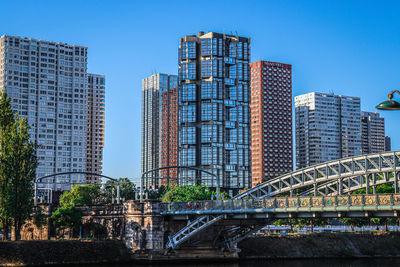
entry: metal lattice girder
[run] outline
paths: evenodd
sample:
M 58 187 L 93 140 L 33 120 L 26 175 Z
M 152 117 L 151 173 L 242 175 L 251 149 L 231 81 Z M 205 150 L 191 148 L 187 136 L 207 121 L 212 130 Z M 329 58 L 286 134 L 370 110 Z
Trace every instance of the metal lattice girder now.
M 379 185 L 391 183 L 398 182 L 398 176 L 396 179 L 396 172 L 383 172 L 379 173 L 375 173 L 354 177 L 346 177 L 342 179 L 343 188 L 342 190 L 342 194 L 350 193 L 354 191 L 362 189 L 366 189 L 366 192 L 370 192 L 370 189 L 375 187 Z M 338 189 L 338 185 L 337 181 L 332 181 L 321 184 L 318 184 L 317 191 L 318 195 L 326 196 L 330 196 L 339 195 Z M 302 196 L 308 195 L 312 195 L 314 191 L 312 188 L 301 193 Z M 395 186 L 396 190 L 399 189 Z
M 264 198 L 292 192 L 298 189 L 314 186 L 318 189 L 319 184 L 329 184 L 326 188 L 333 190 L 334 180 L 341 184 L 339 188 L 343 188 L 343 180 L 373 174 L 381 173 L 386 175 L 400 171 L 400 151 L 389 152 L 365 155 L 350 157 L 328 162 L 309 167 L 286 174 L 263 183 L 236 196 L 235 198 Z M 337 190 L 336 194 L 344 193 Z M 350 188 L 345 190 L 352 190 L 350 185 Z
M 222 215 L 217 216 L 209 215 L 205 215 L 207 216 L 202 216 L 198 218 L 194 221 L 186 226 L 174 235 L 175 236 L 169 237 L 169 240 L 166 246 L 167 250 L 169 248 L 175 248 L 191 237 L 205 229 L 221 220 L 226 216 Z
M 233 199 L 244 199 L 251 198 L 258 199 L 267 198 L 281 194 L 289 193 L 301 188 L 314 186 L 313 192 L 318 193 L 323 189 L 329 192 L 324 195 L 334 194 L 338 195 L 356 188 L 352 183 L 356 186 L 358 177 L 381 173 L 387 178 L 389 173 L 395 173 L 395 178 L 400 170 L 400 151 L 393 151 L 384 153 L 356 156 L 342 159 L 320 164 L 292 172 L 270 180 L 233 197 Z M 175 248 L 201 231 L 223 219 L 223 215 L 217 216 L 206 215 L 200 217 L 185 227 L 173 236 L 169 237 L 169 241 L 166 248 Z M 350 185 L 346 186 L 343 182 L 350 180 Z M 375 180 L 374 184 L 379 184 L 381 180 Z M 322 184 L 326 185 L 318 187 Z

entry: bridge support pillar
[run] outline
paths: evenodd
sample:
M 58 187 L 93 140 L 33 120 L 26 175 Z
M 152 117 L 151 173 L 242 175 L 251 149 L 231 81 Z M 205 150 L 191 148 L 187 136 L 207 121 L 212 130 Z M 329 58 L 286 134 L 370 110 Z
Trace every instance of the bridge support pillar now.
M 164 249 L 164 217 L 160 213 L 160 202 L 155 200 L 146 200 L 142 202 L 136 201 L 128 201 L 124 203 L 125 209 L 125 233 L 123 239 L 128 248 L 132 249 L 133 251 L 142 250 L 160 251 Z

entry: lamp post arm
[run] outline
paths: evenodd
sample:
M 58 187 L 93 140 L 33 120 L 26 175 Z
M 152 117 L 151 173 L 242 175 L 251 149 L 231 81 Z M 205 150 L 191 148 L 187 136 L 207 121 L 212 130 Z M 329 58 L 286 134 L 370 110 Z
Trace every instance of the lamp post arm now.
M 398 90 L 394 90 L 388 94 L 389 101 L 390 99 L 391 101 L 394 95 L 394 93 L 398 93 L 400 96 L 400 91 Z

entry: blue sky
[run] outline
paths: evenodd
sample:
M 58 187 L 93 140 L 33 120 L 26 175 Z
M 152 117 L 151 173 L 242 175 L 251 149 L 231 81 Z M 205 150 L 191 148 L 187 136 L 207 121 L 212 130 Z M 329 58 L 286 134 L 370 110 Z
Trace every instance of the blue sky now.
M 375 111 L 375 105 L 386 99 L 389 91 L 400 87 L 400 24 L 399 18 L 400 2 L 396 1 L 240 1 L 233 0 L 171 1 L 105 1 L 99 0 L 71 1 L 1 1 L 0 33 L 89 46 L 89 72 L 106 75 L 106 130 L 103 173 L 108 176 L 137 178 L 140 174 L 140 147 L 141 79 L 157 72 L 177 74 L 177 51 L 179 38 L 200 31 L 212 31 L 237 34 L 251 38 L 251 60 L 256 61 L 262 59 L 293 64 L 293 95 L 316 91 L 362 97 L 362 110 Z M 400 121 L 400 111 L 394 112 L 380 112 L 386 119 L 387 134 L 392 137 L 392 150 L 399 149 L 400 141 L 396 135 Z

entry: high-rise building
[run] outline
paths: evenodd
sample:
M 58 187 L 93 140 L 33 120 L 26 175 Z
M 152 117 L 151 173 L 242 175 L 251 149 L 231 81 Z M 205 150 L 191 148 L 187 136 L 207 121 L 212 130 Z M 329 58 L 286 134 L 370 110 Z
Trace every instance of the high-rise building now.
M 251 136 L 252 186 L 259 184 L 264 180 L 273 178 L 293 170 L 292 110 L 292 66 L 288 64 L 266 61 L 259 61 L 250 64 L 251 70 Z
M 296 149 L 296 167 L 301 168 L 345 157 L 361 154 L 361 150 L 360 103 L 360 98 L 356 97 L 345 96 L 313 92 L 295 97 L 295 115 Z
M 87 65 L 87 47 L 13 36 L 3 35 L 0 39 L 0 90 L 6 90 L 12 102 L 12 108 L 21 116 L 26 118 L 31 128 L 29 132 L 31 140 L 38 143 L 37 153 L 39 164 L 36 174 L 39 177 L 60 172 L 81 171 L 86 171 L 87 125 L 87 90 L 88 86 Z M 55 190 L 69 189 L 69 185 L 63 185 L 59 183 L 72 183 L 85 181 L 84 175 L 74 174 L 68 174 L 45 180 L 49 183 L 45 186 Z
M 161 121 L 161 167 L 178 166 L 178 98 L 178 88 L 174 88 L 161 93 L 161 106 L 162 104 Z M 178 173 L 178 169 L 166 169 L 161 171 L 161 178 L 162 176 L 161 184 L 166 185 L 173 184 L 177 184 Z
M 143 173 L 159 167 L 161 166 L 161 159 L 160 155 L 161 147 L 161 116 L 162 112 L 161 97 L 162 93 L 169 91 L 170 89 L 177 88 L 177 75 L 172 75 L 159 73 L 150 76 L 142 80 L 142 138 L 141 161 L 141 172 Z M 160 172 L 153 172 L 155 173 L 150 173 L 148 177 L 155 177 L 147 179 L 146 178 L 147 186 L 157 186 L 161 183 L 160 179 Z
M 245 37 L 211 32 L 205 34 L 201 31 L 198 36 L 190 35 L 180 39 L 178 60 L 179 64 L 179 165 L 195 167 L 212 172 L 217 176 L 221 188 L 235 195 L 240 189 L 251 187 L 250 159 L 250 90 L 249 86 L 250 76 L 250 39 Z M 217 184 L 216 178 L 212 175 L 195 170 L 179 169 L 180 183 L 201 184 L 215 188 Z
M 88 95 L 87 118 L 88 121 L 87 126 L 87 159 L 86 166 L 87 172 L 92 173 L 101 174 L 102 172 L 103 149 L 104 145 L 105 112 L 105 79 L 104 75 L 92 74 L 88 73 Z M 89 182 L 101 183 L 101 179 L 97 176 L 89 175 L 85 178 Z
M 391 138 L 389 136 L 385 136 L 385 151 L 391 151 Z
M 370 112 L 362 111 L 361 114 L 361 122 L 362 144 L 362 154 L 377 153 L 385 151 L 385 123 L 384 118 L 380 117 L 379 113 Z

